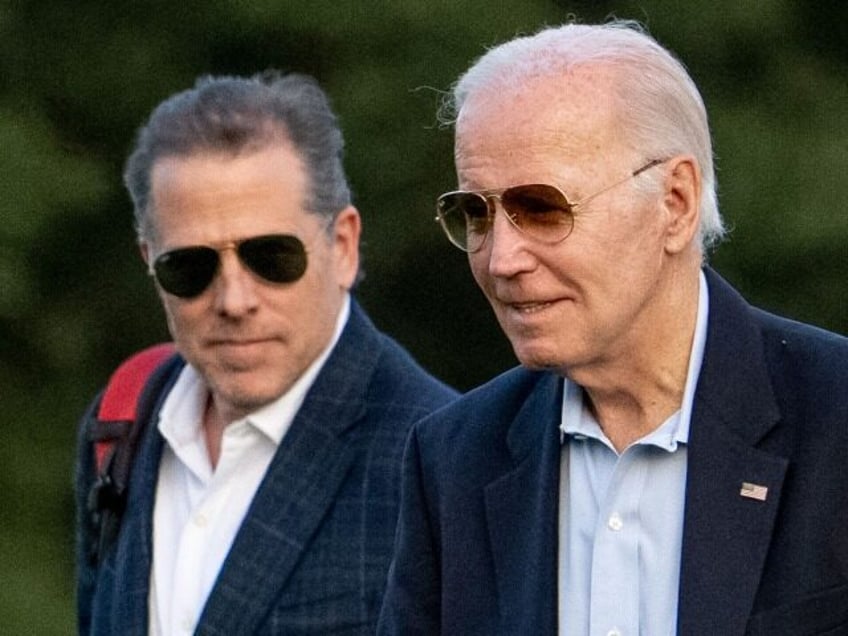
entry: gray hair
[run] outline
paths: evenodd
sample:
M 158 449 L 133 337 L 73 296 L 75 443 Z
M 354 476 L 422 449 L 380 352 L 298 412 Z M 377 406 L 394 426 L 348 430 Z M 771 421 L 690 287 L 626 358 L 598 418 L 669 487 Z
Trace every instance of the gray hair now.
M 152 231 L 150 218 L 151 174 L 155 162 L 164 157 L 183 157 L 202 152 L 229 152 L 235 154 L 257 150 L 277 142 L 289 142 L 303 162 L 309 184 L 304 207 L 310 212 L 331 218 L 351 203 L 351 194 L 342 163 L 343 138 L 327 96 L 314 79 L 306 75 L 269 72 L 250 77 L 208 76 L 199 78 L 193 88 L 173 95 L 157 106 L 138 133 L 135 146 L 127 161 L 124 172 L 124 182 L 133 201 L 136 230 L 140 238 L 149 237 Z
M 631 21 L 613 21 L 602 25 L 567 24 L 542 30 L 534 35 L 519 37 L 490 49 L 458 80 L 442 106 L 439 118 L 445 123 L 455 123 L 465 101 L 477 91 L 513 85 L 530 78 L 563 74 L 576 67 L 599 63 L 612 63 L 616 78 L 614 85 L 619 103 L 621 131 L 627 144 L 644 153 L 646 159 L 663 158 L 685 153 L 694 155 L 702 173 L 703 189 L 700 204 L 701 219 L 697 237 L 703 254 L 725 235 L 724 225 L 718 208 L 711 139 L 705 106 L 696 85 L 681 62 L 646 33 L 638 23 Z

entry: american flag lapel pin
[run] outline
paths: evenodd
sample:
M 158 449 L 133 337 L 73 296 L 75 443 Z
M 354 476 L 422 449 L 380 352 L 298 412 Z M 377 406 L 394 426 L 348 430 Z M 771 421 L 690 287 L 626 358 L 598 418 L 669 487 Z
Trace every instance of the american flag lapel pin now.
M 743 497 L 760 501 L 765 501 L 768 493 L 768 487 L 748 482 L 743 482 L 741 487 L 740 494 Z

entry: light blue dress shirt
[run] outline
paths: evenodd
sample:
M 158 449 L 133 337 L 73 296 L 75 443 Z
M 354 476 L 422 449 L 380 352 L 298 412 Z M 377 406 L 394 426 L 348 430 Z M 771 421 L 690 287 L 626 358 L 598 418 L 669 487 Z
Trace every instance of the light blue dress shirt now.
M 584 404 L 582 388 L 565 379 L 561 427 L 564 444 L 561 453 L 558 568 L 559 588 L 559 635 L 564 636 L 672 636 L 676 634 L 678 595 L 686 478 L 687 444 L 694 392 L 701 366 L 706 335 L 708 300 L 706 281 L 701 272 L 698 312 L 681 408 L 656 429 L 618 454 Z

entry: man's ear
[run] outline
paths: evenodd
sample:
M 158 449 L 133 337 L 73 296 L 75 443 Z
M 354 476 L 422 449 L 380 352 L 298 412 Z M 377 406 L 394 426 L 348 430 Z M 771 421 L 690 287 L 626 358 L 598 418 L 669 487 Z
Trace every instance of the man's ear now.
M 668 252 L 673 253 L 681 252 L 695 240 L 700 222 L 700 207 L 702 186 L 700 168 L 693 156 L 684 155 L 669 159 L 664 186 L 665 192 L 663 203 L 668 216 L 665 245 Z
M 359 250 L 361 231 L 361 220 L 358 210 L 351 205 L 347 207 L 337 214 L 334 222 L 333 239 L 334 260 L 337 278 L 340 285 L 345 289 L 351 289 L 356 281 L 359 268 Z

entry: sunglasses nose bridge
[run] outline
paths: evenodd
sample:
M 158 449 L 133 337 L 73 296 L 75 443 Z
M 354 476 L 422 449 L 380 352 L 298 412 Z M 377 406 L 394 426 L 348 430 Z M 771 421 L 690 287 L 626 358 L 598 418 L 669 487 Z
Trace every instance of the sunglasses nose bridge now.
M 214 271 L 208 285 L 221 285 L 225 288 L 230 288 L 235 284 L 241 284 L 242 279 L 251 277 L 252 269 L 246 261 L 242 253 L 243 241 L 233 241 L 222 244 L 218 244 L 213 247 L 217 257 Z
M 503 199 L 503 192 L 491 193 L 486 197 L 489 208 L 490 216 L 490 232 L 494 232 L 495 223 L 499 207 L 503 215 L 512 227 L 521 233 L 525 233 L 519 222 L 517 214 L 509 210 L 505 205 Z
M 245 258 L 242 247 L 245 242 L 233 242 L 215 247 L 218 258 L 216 277 L 220 277 L 229 276 L 228 272 L 237 272 L 240 274 L 249 273 L 253 273 L 253 269 Z
M 254 273 L 242 258 L 237 243 L 217 249 L 218 257 L 216 272 L 209 285 L 216 309 L 221 313 L 231 316 L 243 315 L 250 312 L 256 305 L 258 300 Z
M 230 242 L 216 245 L 213 248 L 218 254 L 219 259 L 221 259 L 223 253 L 230 251 L 235 251 L 240 257 L 240 249 L 243 242 L 238 242 L 232 241 Z

